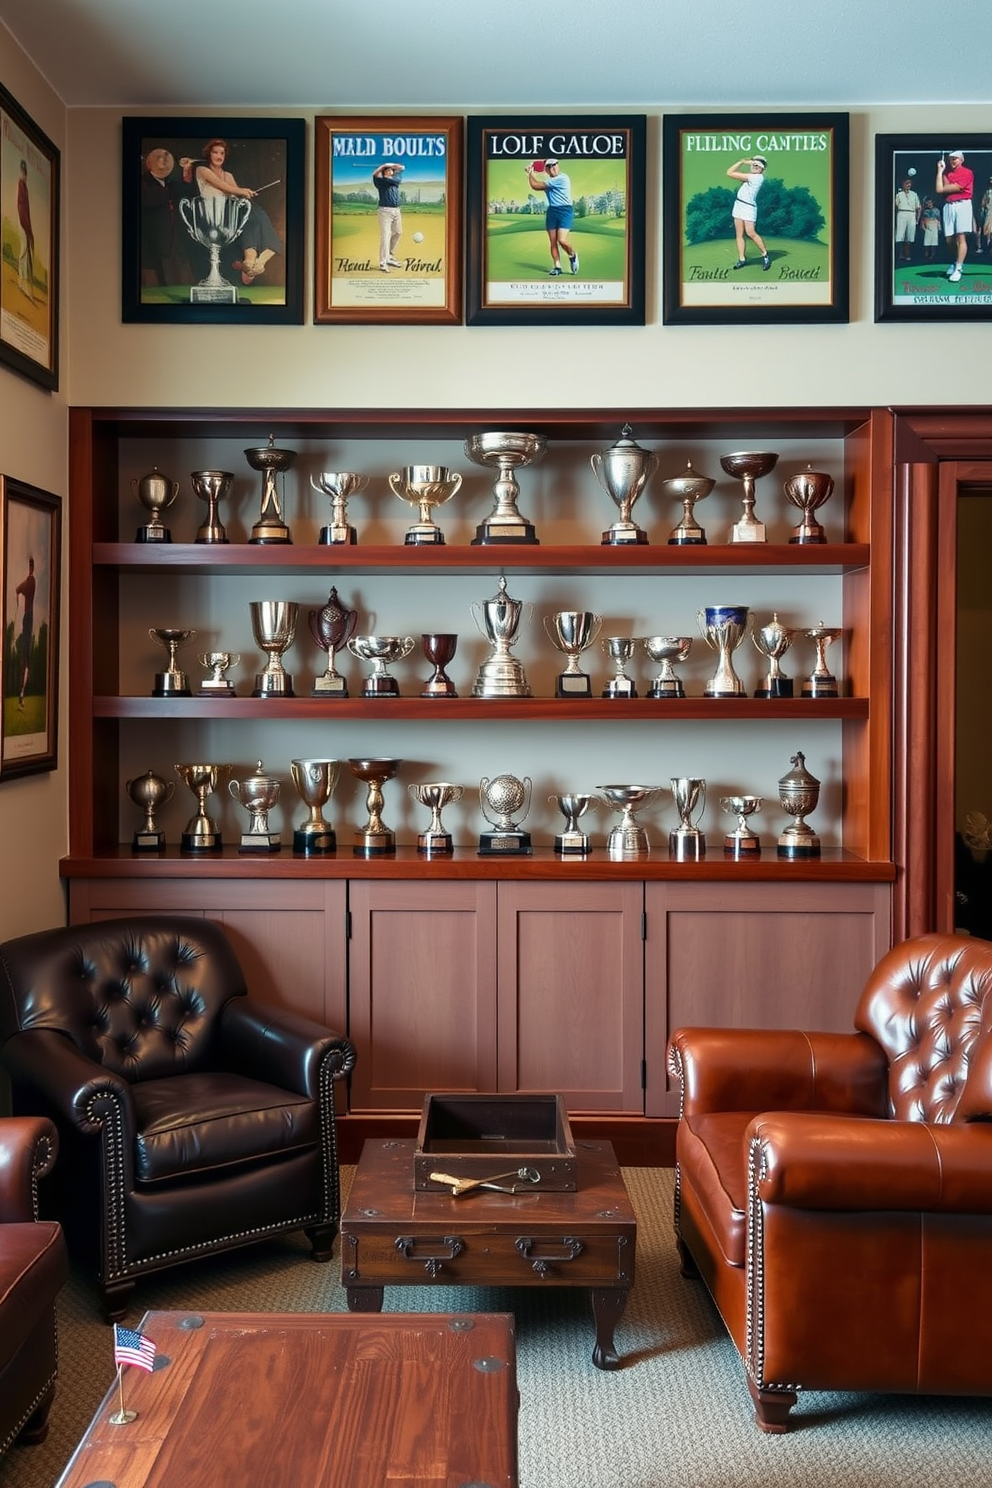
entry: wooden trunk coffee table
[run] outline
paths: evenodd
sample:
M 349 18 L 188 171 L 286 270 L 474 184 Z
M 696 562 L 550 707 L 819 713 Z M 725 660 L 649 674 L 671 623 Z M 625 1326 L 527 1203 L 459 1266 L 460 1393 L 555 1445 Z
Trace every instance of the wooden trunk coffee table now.
M 513 1195 L 480 1190 L 462 1196 L 414 1190 L 414 1140 L 370 1140 L 365 1143 L 341 1222 L 342 1283 L 352 1312 L 379 1312 L 385 1285 L 453 1285 L 551 1287 L 584 1287 L 590 1289 L 596 1333 L 592 1362 L 602 1370 L 620 1367 L 613 1337 L 634 1278 L 636 1221 L 611 1144 L 599 1141 L 577 1142 L 578 1184 L 576 1192 L 529 1192 Z
M 503 1314 L 390 1314 L 374 1319 L 343 1314 L 265 1314 L 149 1312 L 139 1326 L 158 1346 L 155 1372 L 124 1369 L 125 1404 L 137 1417 L 123 1426 L 109 1421 L 118 1408 L 117 1384 L 110 1389 L 56 1488 L 197 1488 L 288 1488 L 338 1485 L 342 1488 L 414 1488 L 488 1484 L 511 1488 L 517 1484 L 517 1396 L 513 1318 Z M 111 1373 L 112 1335 L 107 1329 L 106 1366 Z

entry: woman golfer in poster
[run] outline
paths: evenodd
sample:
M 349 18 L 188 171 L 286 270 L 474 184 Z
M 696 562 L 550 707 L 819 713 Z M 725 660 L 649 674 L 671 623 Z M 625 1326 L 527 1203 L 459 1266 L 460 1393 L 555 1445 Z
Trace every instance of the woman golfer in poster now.
M 758 194 L 764 181 L 764 173 L 767 163 L 765 157 L 759 155 L 741 160 L 727 170 L 727 176 L 740 181 L 732 213 L 736 237 L 738 260 L 733 266 L 736 271 L 745 267 L 745 232 L 761 253 L 763 271 L 768 271 L 771 261 L 764 242 L 756 230 Z

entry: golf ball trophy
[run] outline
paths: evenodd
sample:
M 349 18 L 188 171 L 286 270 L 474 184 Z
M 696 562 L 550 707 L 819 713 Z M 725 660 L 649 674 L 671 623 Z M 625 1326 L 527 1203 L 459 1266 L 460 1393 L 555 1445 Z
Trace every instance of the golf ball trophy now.
M 763 543 L 767 540 L 765 525 L 755 518 L 755 483 L 757 479 L 769 473 L 777 464 L 778 454 L 770 452 L 740 451 L 721 457 L 721 465 L 726 474 L 743 481 L 743 514 L 731 530 L 730 543 Z
M 566 669 L 557 675 L 555 697 L 592 697 L 591 677 L 579 669 L 578 657 L 595 642 L 602 625 L 602 617 L 592 612 L 560 611 L 544 618 L 545 631 L 555 648 L 567 657 Z
M 292 540 L 289 527 L 283 519 L 279 480 L 296 460 L 296 451 L 276 448 L 274 435 L 270 434 L 265 447 L 245 449 L 244 453 L 249 465 L 263 474 L 263 488 L 259 518 L 252 528 L 249 542 L 253 544 L 290 544 Z
M 353 634 L 357 623 L 358 612 L 347 607 L 339 598 L 336 587 L 332 587 L 325 606 L 308 611 L 308 628 L 315 643 L 327 656 L 327 668 L 314 679 L 311 696 L 321 698 L 348 698 L 347 680 L 335 669 L 335 654 L 343 649 Z
M 478 526 L 471 545 L 484 545 L 504 543 L 537 545 L 539 541 L 534 524 L 522 516 L 516 505 L 520 492 L 515 473 L 517 469 L 540 460 L 545 452 L 547 442 L 544 436 L 519 432 L 490 432 L 472 436 L 465 441 L 464 447 L 467 457 L 477 464 L 497 467 L 498 473 L 494 486 L 495 504 L 488 518 Z
M 715 480 L 696 474 L 691 462 L 687 462 L 686 468 L 682 475 L 668 478 L 661 482 L 661 488 L 669 496 L 683 503 L 683 516 L 668 538 L 668 545 L 707 545 L 706 533 L 696 520 L 694 514 L 695 503 L 710 494 L 715 484 Z
M 619 509 L 619 518 L 602 534 L 601 545 L 648 544 L 648 534 L 632 520 L 632 509 L 657 467 L 659 456 L 640 447 L 633 438 L 631 426 L 625 424 L 617 443 L 600 453 L 594 453 L 590 458 L 591 467 L 600 483 Z
M 671 777 L 671 788 L 675 806 L 679 815 L 679 824 L 669 834 L 669 851 L 672 858 L 679 862 L 696 861 L 705 856 L 706 846 L 705 836 L 698 824 L 705 806 L 706 792 L 706 781 L 700 778 L 684 777 Z M 698 814 L 693 820 L 693 814 L 698 808 Z
M 592 850 L 589 836 L 578 827 L 579 819 L 592 807 L 599 804 L 599 798 L 595 795 L 570 792 L 550 795 L 547 800 L 557 806 L 565 819 L 565 826 L 562 832 L 554 836 L 553 850 L 561 856 L 586 856 Z
M 697 613 L 697 621 L 705 643 L 720 654 L 717 669 L 705 684 L 703 695 L 714 698 L 746 697 L 747 693 L 743 682 L 733 669 L 732 656 L 750 630 L 752 617 L 747 606 L 719 605 L 707 607 Z
M 408 546 L 437 546 L 445 544 L 444 534 L 432 518 L 432 510 L 450 500 L 462 486 L 462 475 L 443 466 L 416 465 L 388 475 L 388 482 L 394 494 L 408 504 L 419 507 L 419 521 L 409 528 L 403 541 Z
M 255 852 L 271 853 L 279 850 L 281 845 L 279 833 L 269 828 L 268 813 L 277 804 L 281 791 L 281 783 L 279 778 L 264 772 L 262 761 L 258 761 L 254 773 L 242 781 L 233 778 L 228 781 L 228 789 L 231 796 L 249 812 L 249 825 L 241 837 L 239 851 L 244 853 Z
M 793 679 L 781 671 L 781 659 L 791 647 L 797 632 L 783 625 L 775 611 L 771 620 L 762 626 L 754 626 L 750 636 L 757 650 L 769 663 L 768 670 L 753 694 L 757 698 L 791 698 L 793 694 Z
M 719 798 L 722 809 L 737 818 L 737 825 L 734 831 L 727 834 L 724 839 L 724 856 L 734 860 L 760 858 L 761 846 L 759 837 L 748 825 L 748 818 L 762 808 L 763 798 L 751 795 L 732 795 Z
M 491 779 L 483 778 L 480 784 L 480 804 L 483 815 L 495 831 L 480 833 L 478 851 L 480 855 L 529 855 L 532 851 L 531 834 L 520 829 L 519 823 L 527 816 L 531 803 L 532 782 L 528 776 L 521 780 L 511 774 L 502 774 Z
M 426 856 L 436 856 L 451 855 L 454 849 L 452 835 L 443 828 L 441 813 L 446 805 L 460 801 L 463 795 L 463 787 L 449 782 L 428 782 L 430 783 L 408 785 L 408 790 L 411 797 L 432 812 L 429 826 L 417 836 L 417 853 Z
M 167 669 L 163 672 L 155 673 L 152 696 L 167 698 L 192 696 L 187 674 L 179 668 L 177 658 L 180 647 L 196 636 L 196 630 L 167 627 L 149 628 L 149 636 L 165 648 L 168 656 Z
M 357 536 L 355 527 L 349 524 L 347 513 L 347 502 L 350 496 L 358 494 L 368 486 L 367 476 L 353 472 L 334 472 L 326 471 L 310 477 L 310 484 L 313 489 L 329 497 L 332 505 L 330 522 L 321 528 L 318 541 L 322 545 L 356 545 Z
M 207 503 L 207 513 L 196 533 L 195 541 L 202 544 L 223 545 L 229 542 L 227 531 L 219 517 L 219 503 L 229 495 L 234 478 L 231 472 L 216 470 L 202 470 L 191 473 L 190 481 L 196 496 Z
M 652 698 L 685 698 L 684 685 L 674 669 L 674 661 L 682 662 L 687 659 L 692 645 L 692 638 L 681 636 L 654 636 L 642 638 L 642 645 L 650 660 L 661 667 L 650 687 L 647 695 Z
M 657 796 L 659 788 L 633 784 L 608 784 L 595 787 L 612 809 L 620 814 L 621 820 L 611 828 L 607 840 L 607 856 L 614 860 L 643 859 L 649 855 L 650 845 L 646 831 L 636 819 L 635 812 Z
M 337 760 L 313 758 L 298 758 L 291 760 L 291 777 L 296 790 L 308 813 L 305 822 L 293 832 L 293 851 L 307 856 L 333 853 L 336 849 L 336 836 L 333 826 L 323 817 L 323 809 L 331 797 L 338 779 L 340 766 Z
M 514 644 L 522 618 L 533 608 L 508 594 L 505 575 L 501 575 L 497 593 L 487 601 L 471 603 L 470 609 L 478 629 L 494 649 L 480 667 L 473 688 L 473 696 L 479 698 L 528 697 L 532 692 L 521 662 L 511 654 L 510 647 Z
M 625 674 L 626 664 L 632 659 L 637 645 L 637 639 L 633 637 L 613 636 L 602 639 L 601 645 L 613 664 L 616 674 L 608 680 L 602 691 L 602 697 L 613 699 L 629 699 L 638 697 L 636 682 Z
M 353 847 L 353 855 L 366 858 L 393 854 L 396 850 L 395 833 L 383 823 L 381 812 L 384 804 L 383 785 L 396 775 L 403 761 L 398 759 L 374 758 L 353 758 L 348 761 L 353 775 L 367 785 L 366 806 L 368 818 L 364 826 L 356 832 Z
M 839 688 L 837 679 L 829 670 L 826 659 L 827 650 L 832 643 L 842 637 L 843 629 L 839 627 L 828 627 L 821 622 L 805 631 L 806 637 L 814 642 L 816 650 L 816 661 L 813 671 L 802 683 L 802 696 L 809 698 L 835 698 L 839 696 Z
M 180 489 L 179 483 L 164 476 L 155 465 L 150 473 L 139 479 L 132 479 L 130 483 L 132 492 L 140 503 L 150 513 L 150 521 L 137 529 L 135 541 L 139 543 L 167 543 L 172 541 L 171 531 L 163 523 L 161 514 L 175 502 Z
M 777 857 L 796 861 L 821 857 L 820 837 L 809 826 L 803 818 L 815 809 L 819 799 L 820 783 L 805 767 L 805 755 L 798 751 L 791 759 L 792 769 L 778 781 L 780 805 L 795 818 L 779 836 L 777 842 Z
M 828 500 L 834 489 L 833 477 L 821 472 L 814 472 L 809 464 L 805 471 L 788 479 L 784 484 L 784 491 L 790 502 L 802 511 L 802 520 L 793 530 L 789 540 L 790 544 L 823 544 L 827 539 L 822 525 L 815 517 L 814 512 Z
M 124 786 L 130 799 L 144 814 L 144 824 L 135 831 L 132 841 L 132 850 L 137 851 L 161 851 L 166 845 L 164 832 L 159 828 L 155 818 L 156 811 L 171 800 L 175 790 L 175 782 L 165 782 L 152 768 L 143 775 L 127 781 Z

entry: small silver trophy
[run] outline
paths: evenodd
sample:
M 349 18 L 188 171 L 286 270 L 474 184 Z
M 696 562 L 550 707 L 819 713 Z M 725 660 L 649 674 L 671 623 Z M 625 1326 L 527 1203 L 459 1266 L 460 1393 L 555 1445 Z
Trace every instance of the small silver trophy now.
M 679 814 L 679 825 L 669 833 L 669 849 L 671 857 L 677 862 L 696 861 L 705 856 L 706 846 L 705 834 L 699 829 L 698 822 L 705 807 L 706 791 L 706 781 L 700 778 L 684 777 L 671 777 L 671 787 L 675 806 Z M 698 806 L 698 816 L 693 821 L 693 814 Z
M 451 834 L 444 829 L 440 813 L 446 805 L 460 801 L 463 795 L 463 787 L 449 782 L 432 782 L 407 786 L 411 797 L 431 811 L 431 820 L 429 826 L 417 836 L 417 852 L 425 856 L 450 855 L 454 850 Z
M 256 643 L 268 658 L 262 672 L 257 674 L 252 697 L 285 698 L 294 696 L 293 679 L 283 668 L 282 657 L 294 641 L 298 616 L 299 606 L 296 602 L 282 601 L 256 601 L 249 604 L 253 632 Z
M 599 481 L 619 509 L 619 518 L 602 536 L 600 545 L 648 544 L 648 534 L 631 519 L 632 508 L 658 466 L 658 455 L 643 449 L 634 441 L 630 424 L 624 424 L 620 439 L 605 451 L 590 456 L 591 466 Z
M 278 778 L 264 772 L 262 761 L 257 761 L 255 772 L 243 781 L 232 779 L 227 783 L 230 795 L 249 812 L 249 827 L 241 836 L 239 852 L 276 852 L 281 846 L 279 833 L 269 829 L 268 813 L 278 801 L 282 785 Z
M 478 629 L 494 649 L 480 667 L 473 688 L 472 696 L 485 698 L 530 697 L 531 691 L 522 664 L 510 653 L 510 647 L 514 644 L 522 617 L 530 614 L 531 606 L 515 599 L 508 594 L 505 575 L 501 575 L 497 593 L 490 599 L 481 603 L 473 602 L 470 609 Z
M 751 629 L 752 617 L 747 606 L 720 605 L 707 607 L 697 613 L 697 620 L 702 636 L 710 648 L 719 651 L 718 668 L 704 686 L 704 696 L 716 698 L 746 697 L 747 693 L 744 684 L 733 668 L 732 655 Z
M 816 661 L 812 674 L 802 682 L 802 696 L 810 698 L 835 698 L 839 696 L 839 686 L 836 678 L 829 670 L 826 660 L 826 652 L 830 645 L 843 636 L 843 629 L 839 627 L 827 627 L 821 621 L 817 625 L 806 630 L 805 635 L 814 642 L 816 650 Z
M 752 859 L 760 856 L 761 846 L 759 837 L 748 825 L 748 817 L 762 809 L 763 798 L 751 795 L 733 795 L 720 798 L 720 804 L 724 811 L 737 816 L 737 828 L 724 837 L 724 856 L 735 859 Z
M 404 545 L 413 546 L 445 545 L 445 539 L 442 531 L 432 519 L 431 513 L 434 508 L 447 502 L 461 488 L 462 476 L 445 466 L 417 465 L 406 467 L 388 476 L 388 482 L 394 494 L 408 504 L 419 507 L 419 520 L 405 533 Z
M 545 452 L 547 442 L 544 436 L 530 433 L 492 432 L 472 436 L 464 442 L 465 454 L 475 463 L 489 467 L 498 466 L 498 476 L 494 485 L 495 505 L 487 520 L 477 527 L 473 545 L 508 543 L 535 545 L 539 543 L 533 523 L 523 517 L 516 506 L 520 491 L 514 470 L 540 460 Z
M 273 435 L 270 433 L 266 447 L 245 449 L 244 454 L 250 466 L 263 474 L 263 489 L 259 518 L 252 528 L 249 542 L 253 544 L 290 544 L 292 540 L 289 527 L 283 519 L 281 499 L 277 477 L 283 476 L 296 460 L 296 451 L 276 448 Z
M 491 779 L 484 777 L 480 783 L 480 804 L 483 815 L 496 831 L 479 834 L 479 855 L 526 855 L 532 852 L 531 834 L 520 829 L 519 822 L 527 816 L 531 802 L 532 782 L 528 776 L 522 780 L 510 774 L 502 774 Z
M 216 851 L 222 847 L 222 836 L 219 824 L 210 817 L 206 810 L 206 799 L 213 793 L 229 778 L 233 767 L 226 764 L 191 763 L 174 765 L 176 772 L 192 792 L 197 800 L 197 813 L 188 823 L 181 836 L 181 850 L 189 852 Z
M 358 494 L 368 486 L 368 477 L 354 472 L 335 472 L 325 471 L 310 479 L 311 487 L 329 497 L 332 504 L 331 521 L 320 529 L 318 543 L 324 545 L 354 545 L 358 541 L 355 527 L 349 524 L 347 514 L 347 502 L 350 496 Z
M 834 489 L 834 479 L 827 474 L 813 471 L 808 463 L 805 471 L 790 478 L 784 484 L 784 491 L 790 502 L 802 510 L 802 520 L 793 530 L 789 540 L 790 544 L 821 544 L 827 541 L 823 526 L 814 516 L 815 511 L 828 500 Z
M 651 849 L 646 831 L 635 818 L 635 811 L 657 797 L 658 788 L 634 784 L 607 784 L 596 787 L 613 810 L 621 813 L 621 820 L 610 831 L 607 841 L 607 854 L 613 860 L 640 859 L 647 857 Z
M 232 697 L 236 695 L 234 685 L 224 674 L 230 667 L 238 664 L 241 659 L 240 653 L 219 650 L 199 654 L 198 659 L 199 664 L 209 671 L 210 675 L 201 680 L 198 690 L 198 695 L 206 697 Z
M 792 646 L 797 632 L 783 625 L 778 618 L 777 612 L 773 612 L 772 620 L 762 626 L 752 628 L 751 639 L 757 650 L 769 663 L 769 668 L 753 695 L 757 698 L 791 698 L 793 694 L 793 679 L 781 671 L 780 660 Z
M 205 544 L 227 544 L 229 540 L 226 528 L 219 519 L 218 510 L 220 501 L 229 494 L 234 478 L 231 472 L 216 470 L 193 471 L 189 479 L 196 495 L 207 503 L 207 515 L 197 530 L 195 542 Z
M 299 758 L 291 760 L 291 776 L 298 795 L 308 810 L 307 820 L 293 832 L 293 851 L 309 856 L 331 853 L 336 850 L 336 836 L 333 826 L 324 819 L 323 810 L 333 792 L 338 779 L 340 766 L 339 761 L 330 759 Z
M 397 697 L 401 694 L 398 683 L 388 670 L 388 666 L 406 658 L 414 648 L 415 642 L 412 636 L 400 637 L 394 636 L 363 635 L 351 637 L 347 642 L 348 650 L 361 661 L 372 664 L 372 670 L 363 681 L 362 696 L 368 698 Z
M 357 623 L 358 612 L 345 606 L 339 598 L 336 587 L 332 587 L 325 605 L 319 609 L 308 610 L 308 625 L 313 640 L 327 655 L 327 666 L 324 672 L 315 678 L 311 692 L 311 697 L 333 697 L 344 698 L 348 696 L 347 682 L 344 676 L 337 672 L 335 665 L 335 654 L 343 649 L 353 634 Z
M 727 474 L 743 481 L 743 514 L 731 530 L 730 543 L 762 543 L 766 541 L 766 531 L 764 523 L 757 521 L 754 515 L 755 497 L 755 480 L 770 472 L 777 464 L 778 454 L 770 452 L 740 451 L 721 457 L 721 466 Z
M 792 814 L 794 819 L 779 836 L 777 842 L 777 857 L 795 860 L 818 858 L 822 855 L 820 839 L 803 819 L 815 808 L 819 799 L 820 782 L 805 768 L 805 755 L 798 751 L 791 758 L 792 769 L 778 781 L 779 799 L 784 810 Z
M 560 611 L 544 618 L 545 630 L 554 647 L 568 658 L 565 670 L 557 675 L 555 697 L 592 697 L 591 677 L 579 669 L 578 658 L 583 652 L 594 644 L 602 625 L 602 617 L 592 612 Z
M 421 636 L 422 645 L 426 658 L 435 669 L 432 675 L 425 683 L 419 696 L 426 698 L 454 698 L 458 696 L 455 685 L 447 675 L 445 668 L 453 659 L 457 648 L 458 636 L 454 633 L 426 633 Z
M 553 794 L 548 797 L 549 802 L 557 805 L 565 819 L 565 829 L 554 837 L 553 847 L 555 852 L 564 856 L 575 855 L 586 856 L 591 850 L 590 836 L 579 828 L 579 819 L 592 807 L 599 804 L 599 798 L 594 794 L 569 793 Z
M 632 659 L 638 643 L 635 637 L 611 636 L 603 639 L 601 643 L 603 649 L 614 665 L 615 675 L 608 680 L 602 691 L 602 697 L 614 699 L 629 699 L 638 697 L 636 682 L 625 674 L 625 666 Z
M 170 801 L 175 791 L 175 783 L 165 781 L 155 773 L 153 769 L 149 769 L 144 775 L 125 782 L 125 788 L 131 801 L 144 812 L 144 823 L 134 834 L 131 847 L 136 851 L 161 851 L 166 845 L 164 832 L 157 826 L 155 812 Z
M 180 647 L 196 636 L 196 630 L 165 627 L 149 628 L 149 635 L 166 649 L 168 656 L 168 663 L 165 671 L 155 673 L 152 697 L 183 697 L 192 696 L 187 674 L 178 667 L 177 658 Z
M 130 483 L 132 492 L 150 514 L 150 521 L 137 529 L 135 541 L 139 543 L 166 543 L 172 541 L 171 531 L 163 523 L 161 514 L 175 502 L 180 489 L 179 483 L 164 476 L 155 465 L 151 472 L 139 479 L 132 479 Z
M 220 271 L 220 254 L 223 247 L 234 242 L 241 234 L 253 208 L 250 198 L 230 195 L 205 196 L 198 195 L 179 200 L 180 215 L 190 235 L 209 251 L 209 273 L 198 284 L 191 287 L 189 292 L 190 304 L 238 304 L 237 288 L 223 277 Z
M 649 659 L 661 668 L 652 683 L 647 695 L 653 698 L 685 698 L 684 684 L 675 671 L 672 663 L 685 661 L 691 649 L 693 638 L 681 636 L 654 636 L 642 638 L 642 644 Z
M 683 503 L 683 516 L 668 538 L 668 545 L 707 545 L 706 533 L 694 518 L 694 506 L 696 502 L 705 498 L 713 489 L 715 481 L 696 473 L 691 462 L 687 462 L 686 468 L 682 475 L 668 478 L 661 482 L 662 490 L 671 497 Z
M 381 812 L 384 804 L 383 785 L 395 776 L 404 761 L 397 759 L 375 758 L 353 758 L 348 761 L 353 775 L 367 785 L 366 806 L 368 818 L 364 826 L 356 832 L 353 848 L 353 855 L 361 857 L 371 857 L 394 854 L 396 850 L 395 833 L 383 823 Z

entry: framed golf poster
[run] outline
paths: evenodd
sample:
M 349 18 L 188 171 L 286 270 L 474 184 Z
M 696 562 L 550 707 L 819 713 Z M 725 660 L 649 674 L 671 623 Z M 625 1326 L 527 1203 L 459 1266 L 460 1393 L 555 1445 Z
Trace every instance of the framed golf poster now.
M 462 119 L 453 117 L 354 117 L 318 116 L 315 120 L 315 323 L 460 324 L 462 317 Z
M 467 155 L 467 322 L 473 325 L 576 324 L 644 325 L 645 117 L 641 116 L 545 117 L 469 117 Z
M 986 321 L 992 319 L 992 134 L 962 136 L 950 131 L 943 135 L 878 135 L 876 146 L 875 321 Z
M 5 89 L 0 86 L 0 362 L 50 391 L 58 388 L 59 308 L 59 198 L 60 154 L 56 147 Z
M 663 313 L 665 324 L 751 324 L 845 322 L 849 319 L 849 118 L 847 114 L 767 114 L 739 115 L 667 115 L 663 120 Z

